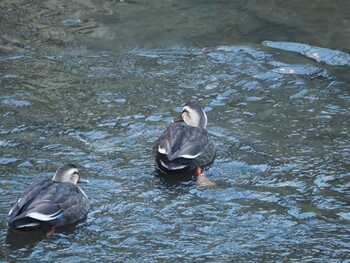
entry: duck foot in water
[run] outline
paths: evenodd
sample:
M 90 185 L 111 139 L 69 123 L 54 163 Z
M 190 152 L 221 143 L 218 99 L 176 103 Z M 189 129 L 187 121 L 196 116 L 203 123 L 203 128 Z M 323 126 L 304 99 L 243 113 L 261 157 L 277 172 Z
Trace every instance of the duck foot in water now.
M 204 173 L 203 173 L 201 168 L 199 167 L 197 167 L 196 171 L 198 176 L 197 178 L 197 182 L 199 185 L 206 186 L 214 186 L 217 184 L 215 183 L 206 177 Z
M 54 227 L 53 227 L 46 233 L 46 237 L 48 238 L 51 237 L 54 232 L 55 232 L 56 228 Z

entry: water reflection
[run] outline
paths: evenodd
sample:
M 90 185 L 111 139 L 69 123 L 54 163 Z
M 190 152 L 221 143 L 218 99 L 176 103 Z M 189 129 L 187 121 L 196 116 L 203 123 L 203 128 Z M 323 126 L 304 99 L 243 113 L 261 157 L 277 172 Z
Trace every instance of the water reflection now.
M 63 235 L 67 236 L 71 235 L 75 232 L 77 228 L 76 224 L 70 225 L 58 228 L 54 231 L 52 235 L 48 236 L 46 230 L 38 231 L 26 231 L 8 230 L 7 236 L 6 238 L 6 242 L 11 250 L 16 250 L 24 248 L 31 250 L 35 249 L 36 245 L 43 240 L 51 238 L 56 238 Z
M 350 66 L 350 55 L 344 52 L 336 50 L 332 50 L 327 48 L 315 47 L 310 46 L 305 44 L 289 42 L 282 42 L 264 41 L 263 44 L 267 46 L 287 51 L 296 52 L 301 54 L 318 62 L 323 62 L 329 65 L 334 66 Z

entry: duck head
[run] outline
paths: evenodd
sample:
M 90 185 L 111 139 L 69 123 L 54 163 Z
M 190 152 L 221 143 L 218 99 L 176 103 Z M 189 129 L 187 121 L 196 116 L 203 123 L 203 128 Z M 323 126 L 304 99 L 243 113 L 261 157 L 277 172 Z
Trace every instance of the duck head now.
M 76 185 L 79 180 L 78 170 L 76 166 L 73 164 L 68 164 L 61 166 L 55 173 L 52 180 L 58 182 L 69 182 L 75 185 Z
M 183 108 L 183 110 L 181 116 L 173 119 L 173 122 L 179 122 L 184 121 L 186 124 L 190 126 L 197 127 L 205 129 L 207 124 L 207 118 L 206 114 L 199 104 L 198 103 L 193 101 L 193 102 L 186 103 Z

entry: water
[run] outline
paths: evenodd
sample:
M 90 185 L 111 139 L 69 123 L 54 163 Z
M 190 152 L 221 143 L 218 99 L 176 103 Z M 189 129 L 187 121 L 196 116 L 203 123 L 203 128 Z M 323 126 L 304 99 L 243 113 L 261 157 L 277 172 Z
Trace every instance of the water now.
M 146 3 L 135 1 L 68 1 L 25 1 L 3 1 L 0 5 L 1 16 L 0 69 L 0 182 L 1 262 L 51 261 L 82 262 L 102 261 L 125 262 L 272 262 L 350 262 L 349 201 L 350 176 L 349 115 L 349 53 L 348 2 L 317 1 L 308 4 L 297 1 L 276 3 L 272 1 L 241 3 L 237 1 L 208 2 L 154 1 Z M 80 185 L 91 199 L 91 209 L 83 222 L 57 231 L 49 239 L 42 233 L 11 233 L 6 228 L 7 214 L 11 206 L 31 183 L 51 176 L 59 165 L 72 162 L 78 166 L 83 177 L 90 180 L 90 185 Z M 215 162 L 205 170 L 206 176 L 217 184 L 213 187 L 204 187 L 191 180 L 170 182 L 158 177 L 150 165 L 152 144 L 174 116 L 178 116 L 182 105 L 189 100 L 198 100 L 208 114 L 208 129 L 218 150 Z

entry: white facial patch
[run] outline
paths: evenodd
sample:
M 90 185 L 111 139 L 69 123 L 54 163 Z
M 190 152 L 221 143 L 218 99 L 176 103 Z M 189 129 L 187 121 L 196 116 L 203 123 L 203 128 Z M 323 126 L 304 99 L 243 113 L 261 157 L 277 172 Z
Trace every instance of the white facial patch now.
M 191 126 L 198 127 L 200 122 L 200 117 L 198 113 L 193 109 L 187 106 L 186 106 L 182 109 L 184 109 L 184 114 L 187 115 L 183 118 L 186 124 Z
M 70 169 L 68 173 L 71 174 L 78 173 L 78 169 L 77 168 L 73 168 L 71 169 Z

